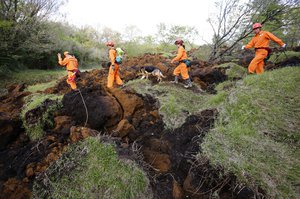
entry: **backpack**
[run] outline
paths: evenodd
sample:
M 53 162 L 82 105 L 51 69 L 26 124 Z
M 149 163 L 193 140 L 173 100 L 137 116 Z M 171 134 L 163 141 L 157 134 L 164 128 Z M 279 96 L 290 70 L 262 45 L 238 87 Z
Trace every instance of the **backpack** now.
M 122 60 L 124 52 L 121 48 L 117 47 L 119 48 L 116 48 L 116 52 L 117 54 L 115 62 L 118 64 L 122 64 Z
M 183 60 L 181 61 L 186 64 L 187 67 L 190 67 L 191 65 L 191 61 L 188 59 Z
M 117 55 L 115 62 L 118 64 L 122 64 L 122 57 L 118 56 Z

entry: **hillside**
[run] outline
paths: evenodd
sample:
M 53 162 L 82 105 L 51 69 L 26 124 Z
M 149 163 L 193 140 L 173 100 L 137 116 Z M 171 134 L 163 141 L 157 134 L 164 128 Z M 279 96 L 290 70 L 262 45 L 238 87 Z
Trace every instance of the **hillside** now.
M 84 71 L 78 81 L 80 92 L 70 92 L 65 76 L 55 82 L 34 85 L 16 84 L 5 87 L 8 91 L 1 96 L 0 111 L 1 148 L 0 157 L 1 172 L 0 185 L 1 196 L 5 198 L 47 198 L 211 198 L 259 198 L 270 197 L 297 198 L 299 194 L 299 87 L 299 67 L 279 68 L 284 65 L 271 66 L 272 70 L 261 75 L 247 76 L 245 68 L 234 63 L 227 63 L 217 66 L 212 66 L 199 60 L 193 60 L 190 72 L 194 86 L 190 89 L 185 89 L 181 82 L 177 85 L 171 84 L 173 66 L 169 58 L 159 54 L 145 54 L 144 56 L 131 58 L 124 62 L 121 71 L 121 76 L 126 83 L 124 88 L 115 88 L 110 90 L 106 88 L 107 68 Z M 167 77 L 159 84 L 153 76 L 148 80 L 140 80 L 139 67 L 153 65 L 159 68 Z

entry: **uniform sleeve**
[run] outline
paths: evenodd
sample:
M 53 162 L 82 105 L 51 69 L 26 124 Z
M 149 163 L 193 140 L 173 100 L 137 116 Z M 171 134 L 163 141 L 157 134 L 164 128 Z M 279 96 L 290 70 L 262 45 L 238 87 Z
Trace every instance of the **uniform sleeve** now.
M 268 37 L 273 41 L 277 43 L 277 44 L 281 46 L 284 45 L 284 44 L 281 39 L 277 38 L 276 36 L 269 32 L 267 32 Z
M 182 47 L 181 46 L 178 50 L 178 52 L 176 56 L 172 61 L 172 62 L 177 61 L 179 61 L 182 56 L 183 56 L 184 48 Z
M 253 37 L 250 41 L 245 47 L 247 49 L 254 47 L 254 39 Z
M 59 60 L 58 63 L 62 66 L 63 66 L 67 65 L 68 61 L 67 57 L 66 59 L 65 57 L 63 60 Z
M 114 54 L 114 50 L 110 50 L 109 53 L 109 58 L 111 62 L 112 65 L 115 64 L 115 60 L 116 58 Z

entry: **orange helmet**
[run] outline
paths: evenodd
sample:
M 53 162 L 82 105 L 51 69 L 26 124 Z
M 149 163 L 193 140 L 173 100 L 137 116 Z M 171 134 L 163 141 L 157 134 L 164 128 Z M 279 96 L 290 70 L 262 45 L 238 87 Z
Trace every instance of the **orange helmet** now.
M 110 46 L 113 47 L 114 46 L 114 42 L 110 41 L 106 43 L 106 46 Z
M 176 45 L 178 44 L 182 45 L 184 43 L 183 40 L 178 38 L 179 39 L 175 39 L 177 40 L 173 43 Z
M 253 26 L 253 30 L 258 28 L 262 28 L 262 27 L 261 23 L 254 23 Z

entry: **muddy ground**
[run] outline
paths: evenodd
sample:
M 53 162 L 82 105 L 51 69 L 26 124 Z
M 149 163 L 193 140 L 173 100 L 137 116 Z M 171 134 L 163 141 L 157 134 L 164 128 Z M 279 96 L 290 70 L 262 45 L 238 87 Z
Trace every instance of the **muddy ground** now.
M 159 102 L 149 95 L 143 96 L 137 93 L 129 87 L 106 89 L 107 68 L 100 70 L 94 70 L 82 73 L 78 81 L 80 92 L 71 92 L 65 81 L 66 77 L 62 78 L 57 85 L 44 91 L 49 94 L 64 94 L 62 102 L 64 106 L 52 115 L 54 126 L 44 126 L 45 137 L 37 141 L 30 141 L 23 127 L 23 122 L 33 126 L 46 108 L 58 102 L 46 100 L 41 106 L 26 113 L 25 121 L 21 121 L 20 112 L 24 103 L 24 97 L 29 96 L 29 92 L 24 91 L 26 85 L 12 85 L 8 87 L 8 94 L 1 96 L 0 111 L 0 198 L 30 198 L 34 177 L 46 170 L 50 163 L 58 159 L 66 149 L 67 145 L 90 136 L 95 136 L 101 134 L 108 134 L 118 139 L 117 150 L 120 156 L 135 160 L 147 173 L 150 180 L 154 197 L 160 199 L 177 198 L 210 198 L 217 193 L 220 198 L 253 198 L 253 193 L 249 188 L 239 186 L 234 175 L 223 172 L 222 168 L 212 167 L 207 159 L 203 158 L 196 160 L 195 155 L 201 152 L 201 142 L 206 134 L 213 125 L 218 114 L 216 109 L 202 111 L 195 115 L 189 115 L 182 126 L 173 130 L 165 129 L 162 117 L 159 113 Z M 126 82 L 138 78 L 138 71 L 141 66 L 153 65 L 159 68 L 167 77 L 164 81 L 173 80 L 172 72 L 175 66 L 170 64 L 170 60 L 158 54 L 147 54 L 141 57 L 132 58 L 124 61 L 121 72 L 121 77 Z M 216 84 L 226 80 L 225 69 L 215 68 L 202 61 L 193 60 L 190 74 L 196 86 L 192 90 L 197 93 L 198 87 L 211 93 Z M 85 98 L 86 109 L 83 103 L 81 95 Z M 157 83 L 155 78 L 151 78 L 153 85 Z M 246 65 L 246 60 L 240 60 Z

